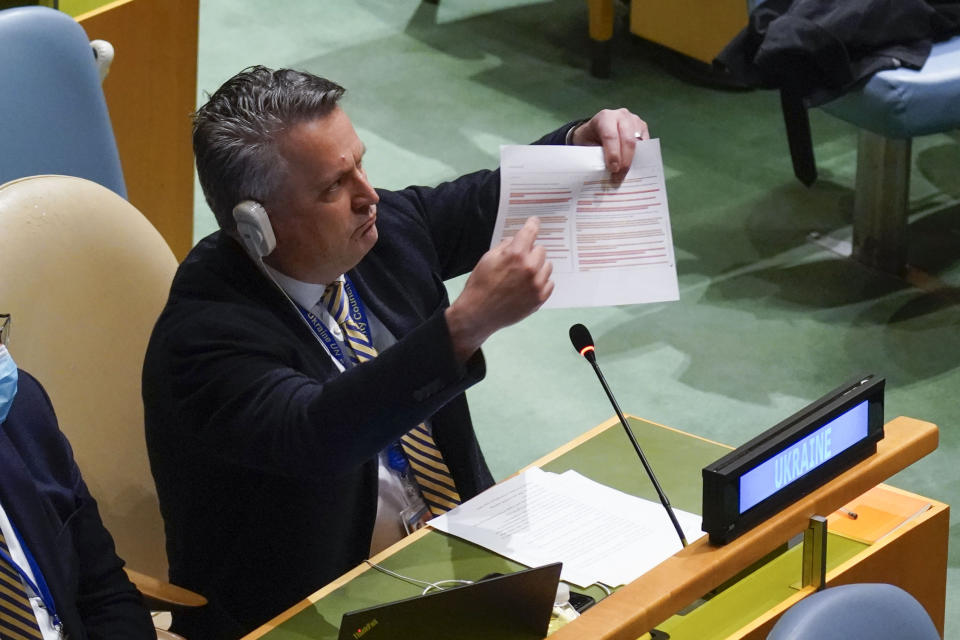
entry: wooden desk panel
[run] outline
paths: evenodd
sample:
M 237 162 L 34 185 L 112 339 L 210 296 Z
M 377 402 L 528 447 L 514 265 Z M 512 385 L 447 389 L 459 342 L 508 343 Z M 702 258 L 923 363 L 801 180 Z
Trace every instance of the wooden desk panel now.
M 741 571 L 805 528 L 810 515 L 828 514 L 936 448 L 939 433 L 935 424 L 901 417 L 886 424 L 886 436 L 876 454 L 785 510 L 778 516 L 721 548 L 702 538 L 593 607 L 587 613 L 549 637 L 561 640 L 604 639 L 633 640 Z M 908 590 L 924 604 L 940 630 L 943 626 L 949 508 L 931 500 L 932 508 L 829 572 L 828 583 L 835 584 L 868 580 L 891 582 Z M 396 581 L 361 565 L 244 638 L 278 640 L 302 637 L 335 638 L 341 612 L 416 594 L 400 592 Z M 519 565 L 463 541 L 431 530 L 421 530 L 379 555 L 374 560 L 415 576 L 473 578 L 491 571 L 511 571 Z M 643 474 L 625 437 L 618 441 L 619 423 L 613 418 L 534 464 L 555 471 L 585 465 L 587 475 L 606 474 L 616 487 L 643 495 Z M 723 454 L 727 447 L 634 418 L 634 428 L 661 474 L 661 480 L 677 507 L 700 511 L 689 503 L 699 494 L 699 483 L 677 481 Z M 802 590 L 744 626 L 733 638 L 761 639 L 789 605 L 809 594 Z M 684 464 L 656 464 L 663 451 L 681 455 Z M 593 450 L 607 438 L 606 451 Z
M 731 39 L 748 24 L 747 0 L 631 0 L 629 14 L 629 28 L 631 33 L 709 65 Z M 613 0 L 588 0 L 588 31 L 594 46 L 591 64 L 592 75 L 604 78 L 610 76 L 611 56 L 610 44 L 615 32 L 616 13 Z
M 911 593 L 924 607 L 942 636 L 944 632 L 947 556 L 947 544 L 949 533 L 949 506 L 932 500 L 931 507 L 924 515 L 913 519 L 897 532 L 879 541 L 857 556 L 827 574 L 827 586 L 836 586 L 856 583 L 873 582 L 893 584 Z M 728 640 L 764 640 L 781 615 L 791 606 L 814 592 L 812 588 L 804 588 L 741 630 Z
M 664 46 L 710 65 L 713 60 L 733 37 L 748 25 L 747 0 L 631 0 L 630 30 L 633 34 Z
M 739 573 L 806 528 L 810 516 L 828 514 L 934 450 L 938 442 L 938 428 L 931 423 L 900 417 L 886 424 L 884 437 L 875 454 L 790 506 L 777 515 L 724 546 L 712 545 L 704 536 L 633 582 L 599 603 L 583 616 L 551 636 L 557 640 L 575 640 L 585 638 L 600 640 L 634 640 L 705 594 Z M 883 545 L 873 551 L 877 556 L 868 567 L 880 567 L 874 562 L 895 563 L 894 557 L 883 552 Z M 907 537 L 907 546 L 936 535 L 937 524 L 933 524 L 933 533 L 924 528 L 922 538 Z M 945 563 L 942 589 L 939 589 L 940 628 L 943 624 L 942 605 L 945 596 Z M 944 531 L 940 544 L 945 555 L 947 537 Z M 903 536 L 916 528 L 904 529 Z M 931 604 L 934 613 L 939 608 Z
M 157 229 L 168 243 L 178 260 L 182 260 L 193 244 L 193 162 L 190 115 L 195 108 L 197 76 L 198 0 L 120 0 L 76 17 L 91 39 L 105 39 L 115 47 L 115 59 L 103 86 L 122 165 L 129 200 Z

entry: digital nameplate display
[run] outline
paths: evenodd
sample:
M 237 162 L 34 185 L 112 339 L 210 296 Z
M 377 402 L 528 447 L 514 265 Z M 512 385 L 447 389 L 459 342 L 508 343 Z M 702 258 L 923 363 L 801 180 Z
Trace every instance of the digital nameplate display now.
M 739 504 L 739 514 L 744 512 L 801 477 L 817 468 L 866 437 L 868 433 L 868 401 L 863 401 L 773 457 L 740 477 Z
M 865 374 L 844 384 L 806 407 L 789 418 L 703 469 L 703 528 L 715 544 L 728 542 L 874 452 L 878 441 L 883 437 L 883 399 L 884 379 Z

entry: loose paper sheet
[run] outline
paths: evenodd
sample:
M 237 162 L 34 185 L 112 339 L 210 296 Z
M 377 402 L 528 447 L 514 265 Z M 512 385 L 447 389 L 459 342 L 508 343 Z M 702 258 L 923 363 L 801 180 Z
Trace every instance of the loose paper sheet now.
M 538 566 L 558 561 L 564 562 L 561 578 L 582 588 L 599 581 L 612 586 L 629 583 L 682 548 L 680 541 L 662 505 L 627 494 L 595 482 L 574 471 L 556 474 L 532 468 L 491 488 L 455 509 L 430 521 L 431 526 L 479 545 L 528 566 Z M 674 510 L 689 542 L 702 536 L 699 516 L 679 510 Z
M 597 147 L 532 145 L 528 146 L 502 146 L 501 151 L 501 195 L 492 246 L 516 234 L 529 216 L 539 216 L 541 224 L 537 242 L 547 249 L 547 257 L 553 264 L 554 291 L 544 308 L 587 307 L 678 300 L 679 294 L 659 140 L 638 141 L 631 167 L 620 184 L 613 183 L 603 161 L 602 149 Z

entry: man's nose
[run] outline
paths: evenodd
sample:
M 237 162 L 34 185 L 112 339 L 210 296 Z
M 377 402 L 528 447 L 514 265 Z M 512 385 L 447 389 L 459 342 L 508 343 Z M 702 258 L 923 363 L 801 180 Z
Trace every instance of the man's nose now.
M 358 168 L 355 182 L 356 186 L 354 194 L 354 203 L 356 207 L 362 207 L 376 204 L 379 200 L 379 196 L 374 188 L 370 183 L 364 170 Z

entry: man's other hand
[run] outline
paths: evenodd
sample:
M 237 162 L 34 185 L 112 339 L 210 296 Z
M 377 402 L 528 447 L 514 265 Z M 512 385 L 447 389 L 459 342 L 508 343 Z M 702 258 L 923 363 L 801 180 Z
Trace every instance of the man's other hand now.
M 445 312 L 448 326 L 456 355 L 464 363 L 481 345 L 495 331 L 519 321 L 536 311 L 551 295 L 554 284 L 550 279 L 552 264 L 546 260 L 545 248 L 535 245 L 540 219 L 531 216 L 513 238 L 505 240 L 483 255 L 469 277 L 461 294 Z
M 650 137 L 647 123 L 639 117 L 625 108 L 601 111 L 588 121 L 577 126 L 572 133 L 571 142 L 576 145 L 587 146 L 602 146 L 605 164 L 615 179 L 622 178 L 629 168 L 633 158 L 636 143 L 638 139 L 646 140 Z

